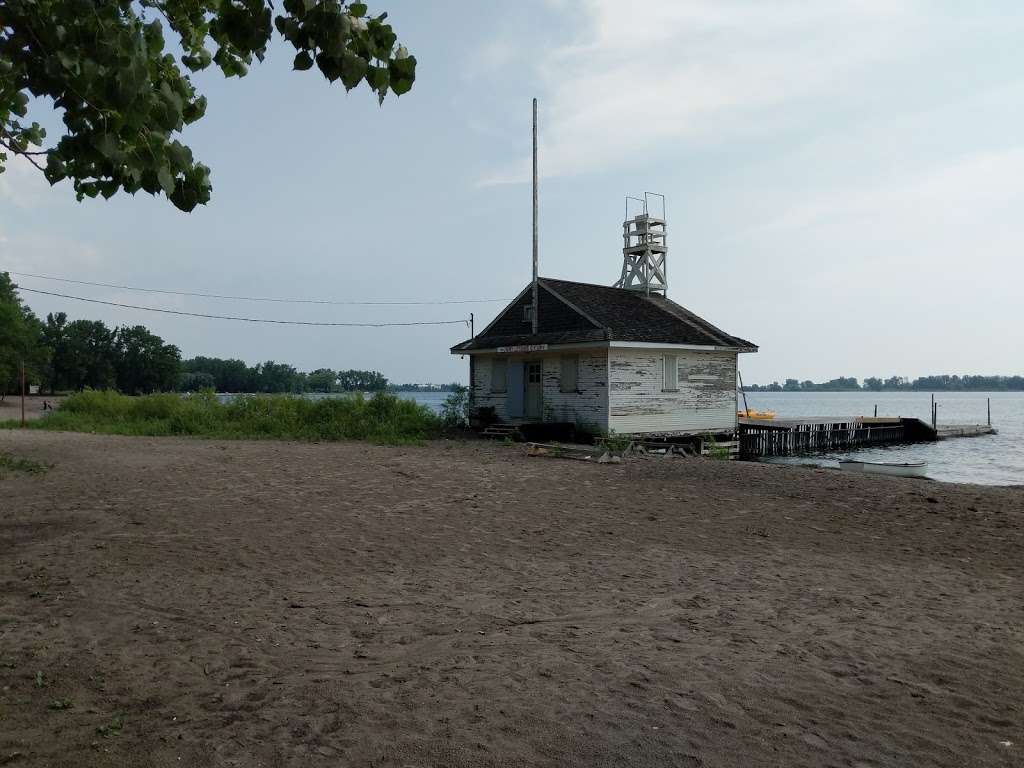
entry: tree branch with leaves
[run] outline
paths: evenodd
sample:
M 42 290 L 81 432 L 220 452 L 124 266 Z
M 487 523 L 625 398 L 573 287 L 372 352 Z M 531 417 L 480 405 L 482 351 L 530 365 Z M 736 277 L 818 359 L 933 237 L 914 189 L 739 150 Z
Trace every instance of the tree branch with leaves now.
M 275 29 L 296 50 L 293 65 L 296 70 L 318 69 L 329 82 L 340 81 L 347 91 L 366 83 L 382 103 L 389 92 L 399 96 L 412 89 L 417 61 L 398 42 L 385 13 L 373 18 L 365 3 L 342 3 L 337 0 L 285 0 L 279 14 L 270 0 L 1 0 L 0 5 L 0 173 L 12 155 L 21 156 L 41 170 L 51 184 L 70 179 L 79 198 L 109 197 L 120 191 L 163 194 L 177 207 L 186 212 L 211 200 L 210 168 L 196 161 L 191 150 L 178 139 L 184 127 L 204 117 L 208 101 L 194 88 L 189 75 L 217 65 L 226 77 L 245 77 L 254 57 L 262 62 Z M 31 110 L 51 107 L 63 113 L 65 133 L 55 145 L 44 148 L 45 130 L 28 116 Z M 172 44 L 182 51 L 177 58 L 168 51 Z

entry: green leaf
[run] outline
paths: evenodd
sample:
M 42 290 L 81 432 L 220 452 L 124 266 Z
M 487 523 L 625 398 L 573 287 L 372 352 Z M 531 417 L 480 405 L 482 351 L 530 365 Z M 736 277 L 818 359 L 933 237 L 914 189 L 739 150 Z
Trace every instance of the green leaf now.
M 115 135 L 108 133 L 103 133 L 93 138 L 91 142 L 94 148 L 104 157 L 109 159 L 119 151 L 119 143 Z
M 167 155 L 171 163 L 176 167 L 182 167 L 191 166 L 193 160 L 193 156 L 190 149 L 175 139 L 168 147 Z
M 101 195 L 106 199 L 110 199 L 119 190 L 120 186 L 118 181 L 112 179 L 98 182 L 97 185 Z
M 299 71 L 304 71 L 310 69 L 313 65 L 314 62 L 312 56 L 306 51 L 302 51 L 296 55 L 293 64 L 293 69 Z
M 167 167 L 163 167 L 158 170 L 157 177 L 158 181 L 165 194 L 170 196 L 175 190 L 175 181 L 173 176 Z
M 349 13 L 357 17 L 363 17 L 367 15 L 368 8 L 365 3 L 351 3 L 348 7 Z
M 65 163 L 52 151 L 47 154 L 47 164 L 45 172 L 45 176 L 51 185 L 61 180 L 66 177 L 66 168 Z
M 413 85 L 415 78 L 415 71 L 416 61 L 415 57 L 409 56 L 407 58 L 397 59 L 389 63 L 390 77 L 390 85 L 393 92 L 397 95 L 402 95 L 410 91 Z
M 369 66 L 367 71 L 366 78 L 368 85 L 375 90 L 379 90 L 387 87 L 389 80 L 389 70 L 383 67 Z
M 366 74 L 369 65 L 366 60 L 348 50 L 344 56 L 341 63 L 341 79 L 347 90 L 350 90 L 358 85 L 363 79 Z
M 27 105 L 29 101 L 28 95 L 20 91 L 14 94 L 13 103 L 9 109 L 16 115 L 20 117 L 25 117 L 27 113 Z
M 63 67 L 69 71 L 77 73 L 78 71 L 78 64 L 72 57 L 63 50 L 58 50 L 57 55 L 58 59 Z

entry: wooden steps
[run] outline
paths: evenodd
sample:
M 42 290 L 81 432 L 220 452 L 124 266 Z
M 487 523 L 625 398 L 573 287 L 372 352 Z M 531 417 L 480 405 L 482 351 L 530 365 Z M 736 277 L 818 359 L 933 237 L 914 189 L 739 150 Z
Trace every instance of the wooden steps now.
M 494 439 L 501 439 L 510 438 L 512 434 L 517 428 L 515 425 L 499 422 L 491 425 L 482 431 L 481 436 Z

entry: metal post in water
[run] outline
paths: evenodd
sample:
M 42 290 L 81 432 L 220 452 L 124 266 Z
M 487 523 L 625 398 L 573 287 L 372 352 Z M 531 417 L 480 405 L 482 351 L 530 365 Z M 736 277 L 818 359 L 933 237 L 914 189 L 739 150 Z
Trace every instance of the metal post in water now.
M 877 404 L 875 404 L 874 409 L 874 415 L 877 419 L 878 413 L 878 408 Z
M 741 373 L 737 364 L 737 375 L 739 379 L 740 389 L 741 394 L 743 398 L 745 415 L 749 415 L 749 409 L 745 393 L 745 389 L 743 383 Z
M 987 420 L 988 426 L 991 426 L 991 405 L 990 398 L 987 398 Z

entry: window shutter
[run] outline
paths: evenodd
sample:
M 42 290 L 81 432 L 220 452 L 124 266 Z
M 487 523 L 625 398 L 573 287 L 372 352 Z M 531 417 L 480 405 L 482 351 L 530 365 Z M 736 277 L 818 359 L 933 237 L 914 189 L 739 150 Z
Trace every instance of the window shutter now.
M 666 391 L 676 391 L 678 388 L 678 364 L 676 355 L 664 355 L 664 374 L 663 389 Z
M 506 392 L 507 388 L 507 359 L 499 357 L 492 359 L 492 365 L 491 392 Z
M 574 355 L 561 356 L 561 392 L 576 392 L 578 388 L 578 357 Z

